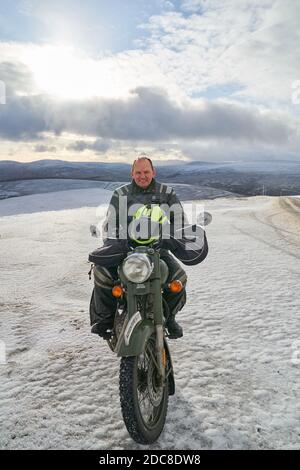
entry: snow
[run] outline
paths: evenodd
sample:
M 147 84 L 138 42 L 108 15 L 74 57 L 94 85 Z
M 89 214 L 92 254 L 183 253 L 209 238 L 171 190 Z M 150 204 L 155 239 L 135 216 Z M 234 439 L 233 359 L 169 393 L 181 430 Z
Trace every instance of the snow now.
M 53 192 L 42 194 L 36 194 L 19 197 L 0 200 L 0 216 L 7 216 L 19 214 L 27 214 L 39 212 L 60 211 L 68 209 L 76 209 L 79 207 L 94 207 L 104 203 L 108 204 L 111 197 L 111 191 L 100 188 L 92 188 L 88 189 L 76 189 Z
M 73 179 L 60 179 L 52 178 L 50 179 L 34 179 L 10 181 L 0 181 L 0 200 L 12 197 L 36 194 L 40 193 L 57 192 L 68 190 L 68 191 L 73 190 L 93 188 L 108 189 L 110 190 L 117 186 L 121 186 L 121 182 L 115 182 Z
M 178 316 L 185 332 L 182 339 L 169 342 L 175 367 L 176 395 L 170 399 L 165 431 L 151 449 L 298 449 L 300 444 L 300 356 L 299 325 L 300 223 L 299 213 L 283 198 L 255 197 L 201 201 L 213 216 L 213 223 L 207 227 L 210 252 L 203 265 L 185 268 L 188 274 L 188 303 Z M 27 196 L 0 201 L 1 267 L 0 300 L 0 344 L 6 348 L 6 363 L 0 358 L 0 418 L 2 425 L 0 433 L 0 449 L 135 449 L 144 448 L 131 440 L 123 422 L 119 405 L 118 384 L 119 359 L 109 350 L 105 342 L 90 333 L 88 311 L 92 282 L 88 280 L 87 254 L 101 243 L 90 236 L 89 225 L 96 222 L 96 206 L 100 205 L 97 216 L 104 216 L 110 192 L 93 188 Z

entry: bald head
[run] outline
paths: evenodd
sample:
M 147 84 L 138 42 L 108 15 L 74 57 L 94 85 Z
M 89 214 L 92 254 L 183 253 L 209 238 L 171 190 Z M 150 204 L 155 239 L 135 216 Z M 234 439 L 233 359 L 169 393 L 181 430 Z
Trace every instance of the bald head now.
M 133 162 L 132 168 L 131 175 L 136 184 L 140 187 L 145 189 L 149 186 L 152 180 L 156 175 L 156 171 L 153 166 L 152 162 L 147 156 L 142 156 L 137 159 Z

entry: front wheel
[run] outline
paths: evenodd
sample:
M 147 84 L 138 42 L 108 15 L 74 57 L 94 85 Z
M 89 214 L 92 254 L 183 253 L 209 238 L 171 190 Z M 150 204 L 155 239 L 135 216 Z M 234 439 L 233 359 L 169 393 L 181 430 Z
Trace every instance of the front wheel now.
M 160 379 L 156 366 L 155 335 L 153 335 L 148 339 L 144 352 L 138 356 L 124 357 L 121 359 L 120 370 L 120 398 L 123 417 L 128 432 L 135 441 L 141 444 L 150 444 L 157 440 L 163 429 L 166 417 L 168 404 L 168 379 L 163 383 Z

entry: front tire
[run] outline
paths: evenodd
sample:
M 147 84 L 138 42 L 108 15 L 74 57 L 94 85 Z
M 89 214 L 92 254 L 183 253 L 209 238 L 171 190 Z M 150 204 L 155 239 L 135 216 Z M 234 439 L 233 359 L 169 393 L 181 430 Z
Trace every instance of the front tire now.
M 145 348 L 145 352 L 138 356 L 124 357 L 121 359 L 120 370 L 120 399 L 123 418 L 127 429 L 132 438 L 138 443 L 143 444 L 150 444 L 157 440 L 163 429 L 166 418 L 168 403 L 168 378 L 164 383 L 160 383 L 155 365 L 153 359 L 156 358 L 155 351 L 155 337 L 153 334 L 148 340 Z

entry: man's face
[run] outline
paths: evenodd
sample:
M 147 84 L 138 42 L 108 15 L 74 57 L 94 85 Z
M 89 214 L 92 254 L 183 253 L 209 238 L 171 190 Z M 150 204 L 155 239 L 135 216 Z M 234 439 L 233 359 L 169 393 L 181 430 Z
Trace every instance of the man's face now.
M 152 178 L 156 176 L 156 173 L 155 168 L 153 171 L 149 161 L 145 159 L 142 160 L 140 160 L 135 163 L 134 168 L 131 174 L 132 177 L 135 182 L 139 187 L 143 188 L 147 188 L 151 182 Z

